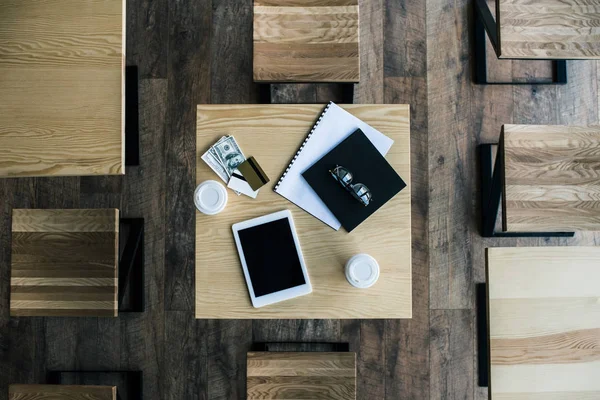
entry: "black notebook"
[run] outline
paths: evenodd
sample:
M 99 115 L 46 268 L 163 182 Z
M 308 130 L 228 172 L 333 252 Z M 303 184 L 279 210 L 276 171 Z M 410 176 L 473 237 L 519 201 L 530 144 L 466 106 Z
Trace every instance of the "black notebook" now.
M 407 185 L 359 128 L 302 174 L 305 179 L 346 230 L 350 232 L 386 203 Z M 353 176 L 352 184 L 361 183 L 368 187 L 372 195 L 369 205 L 365 206 L 358 200 L 337 181 L 333 178 L 330 172 L 337 166 L 341 166 L 352 172 Z

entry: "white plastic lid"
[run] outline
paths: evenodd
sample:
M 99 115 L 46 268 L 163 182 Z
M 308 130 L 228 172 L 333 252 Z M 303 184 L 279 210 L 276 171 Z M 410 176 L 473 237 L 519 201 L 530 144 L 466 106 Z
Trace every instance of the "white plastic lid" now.
M 346 264 L 346 278 L 350 284 L 358 288 L 367 288 L 373 286 L 378 280 L 380 272 L 380 267 L 376 260 L 368 254 L 359 254 L 352 257 Z
M 194 202 L 199 211 L 208 215 L 214 215 L 220 213 L 225 207 L 227 203 L 228 197 L 226 189 L 222 184 L 214 180 L 208 180 L 201 183 L 196 189 L 194 195 Z

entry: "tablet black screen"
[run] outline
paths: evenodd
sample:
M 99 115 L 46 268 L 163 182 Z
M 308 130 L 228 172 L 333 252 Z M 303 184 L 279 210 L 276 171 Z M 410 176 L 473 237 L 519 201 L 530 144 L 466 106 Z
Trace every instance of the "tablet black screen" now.
M 256 298 L 262 296 L 305 284 L 305 281 L 290 225 L 287 218 L 282 218 L 271 222 L 238 231 L 239 238 Z

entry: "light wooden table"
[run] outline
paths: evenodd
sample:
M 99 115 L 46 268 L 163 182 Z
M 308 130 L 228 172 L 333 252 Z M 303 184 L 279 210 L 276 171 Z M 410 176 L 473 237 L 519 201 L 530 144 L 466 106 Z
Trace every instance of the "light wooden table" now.
M 247 400 L 254 400 L 315 399 L 342 400 L 356 400 L 356 353 L 350 352 L 339 352 L 331 353 L 309 352 L 292 353 L 288 352 L 252 352 L 247 354 Z
M 65 210 L 14 209 L 12 219 L 12 237 L 10 311 L 11 316 L 118 316 L 118 261 L 119 239 L 119 210 L 111 209 Z
M 113 386 L 74 385 L 41 385 L 30 384 L 26 385 L 9 385 L 9 400 L 67 400 L 117 400 L 117 388 Z
M 490 400 L 509 400 L 540 399 L 563 400 L 571 399 L 588 400 L 600 398 L 600 268 L 600 247 L 538 247 L 534 248 L 487 248 L 487 273 L 488 319 L 490 359 Z
M 254 81 L 261 82 L 359 82 L 359 11 L 358 0 L 254 0 L 254 21 L 253 36 L 254 40 L 253 69 Z
M 3 0 L 0 4 L 0 177 L 78 175 L 111 175 L 124 173 L 124 60 L 125 49 L 124 24 L 125 0 Z
M 201 159 L 201 155 L 224 134 L 234 135 L 246 157 L 254 156 L 271 180 L 260 192 L 256 200 L 229 192 L 229 201 L 225 211 L 215 216 L 209 216 L 196 212 L 196 318 L 412 318 L 411 279 L 411 191 L 410 168 L 410 122 L 408 105 L 347 105 L 345 109 L 396 141 L 386 157 L 408 186 L 350 234 L 343 231 L 335 231 L 274 192 L 273 187 L 297 150 L 325 105 L 198 105 L 196 183 L 211 179 L 220 179 Z M 290 209 L 293 215 L 313 288 L 313 294 L 258 309 L 252 307 L 230 227 L 235 223 L 284 209 Z M 381 278 L 371 289 L 358 289 L 349 285 L 344 276 L 344 265 L 351 256 L 362 252 L 370 254 L 377 259 L 381 267 Z
M 600 230 L 600 127 L 513 125 L 503 125 L 501 142 L 504 156 L 503 209 L 504 231 L 536 232 L 555 232 Z

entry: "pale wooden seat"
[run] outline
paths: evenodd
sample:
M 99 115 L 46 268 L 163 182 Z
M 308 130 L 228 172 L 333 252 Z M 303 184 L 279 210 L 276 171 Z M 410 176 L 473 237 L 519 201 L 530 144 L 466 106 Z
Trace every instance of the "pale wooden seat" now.
M 600 0 L 587 0 L 583 2 L 579 0 L 497 0 L 497 16 L 499 31 L 499 42 L 498 57 L 516 59 L 521 58 L 530 59 L 534 58 L 547 59 L 600 59 Z
M 113 386 L 74 385 L 39 385 L 35 384 L 19 385 L 9 385 L 9 400 L 101 400 L 117 400 L 117 388 Z
M 504 125 L 501 142 L 504 156 L 503 209 L 503 222 L 505 232 L 552 232 L 600 230 L 600 127 L 517 125 Z
M 359 14 L 358 0 L 254 0 L 254 25 L 253 70 L 254 82 L 359 82 Z
M 533 248 L 487 248 L 487 284 L 489 351 L 489 388 L 490 400 L 552 399 L 600 399 L 600 284 L 600 247 L 537 247 Z
M 475 82 L 481 84 L 567 84 L 567 60 L 576 59 L 600 59 L 600 0 L 541 0 L 537 1 L 527 0 L 495 0 L 495 17 L 493 16 L 486 0 L 473 0 L 475 17 L 474 36 L 474 57 L 475 61 L 474 78 Z M 498 57 L 502 59 L 527 59 L 554 60 L 554 69 L 551 81 L 544 79 L 538 80 L 490 81 L 487 76 L 486 43 L 486 33 Z
M 317 352 L 252 352 L 247 354 L 247 399 L 311 399 L 356 400 L 356 353 L 346 352 L 321 353 Z
M 64 210 L 14 209 L 12 220 L 12 237 L 10 311 L 11 316 L 118 316 L 118 261 L 119 239 L 119 209 Z

